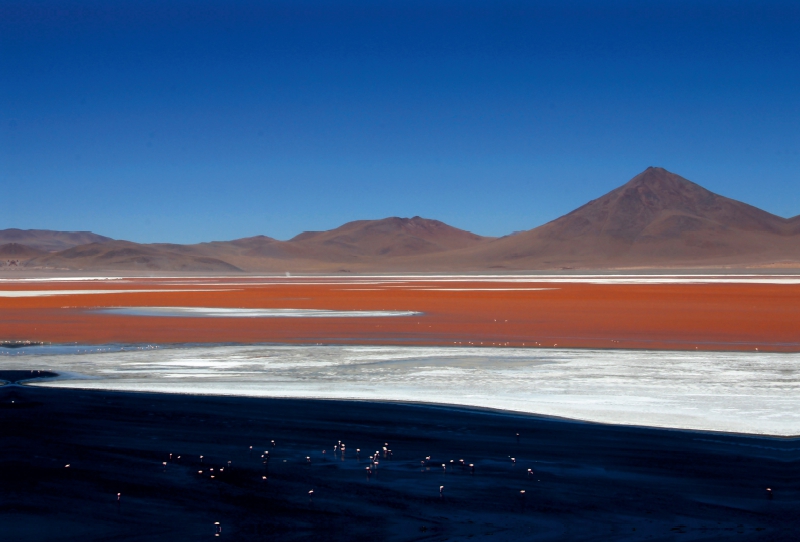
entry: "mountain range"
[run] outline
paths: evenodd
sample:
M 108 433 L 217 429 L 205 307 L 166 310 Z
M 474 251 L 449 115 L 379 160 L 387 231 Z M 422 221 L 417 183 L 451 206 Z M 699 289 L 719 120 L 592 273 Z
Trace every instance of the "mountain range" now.
M 117 271 L 146 274 L 153 271 L 215 273 L 262 272 L 432 272 L 570 269 L 742 267 L 800 267 L 800 216 L 786 219 L 741 202 L 723 197 L 664 169 L 651 167 L 616 189 L 545 225 L 499 238 L 483 237 L 434 220 L 417 217 L 354 221 L 328 231 L 307 231 L 285 242 L 264 236 L 186 245 L 158 243 L 142 244 L 112 239 L 89 232 L 0 229 L 0 260 L 6 267 L 10 265 L 27 270 Z

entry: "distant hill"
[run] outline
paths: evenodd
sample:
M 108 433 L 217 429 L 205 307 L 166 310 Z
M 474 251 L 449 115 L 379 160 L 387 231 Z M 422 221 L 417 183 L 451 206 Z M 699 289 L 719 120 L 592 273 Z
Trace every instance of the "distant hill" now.
M 9 243 L 0 245 L 0 259 L 14 259 L 27 260 L 31 258 L 45 254 L 45 252 L 37 249 L 16 243 Z
M 476 246 L 490 239 L 448 225 L 442 222 L 416 216 L 412 218 L 391 217 L 379 220 L 362 220 L 350 222 L 329 231 L 306 231 L 292 239 L 287 243 L 303 247 L 307 254 L 325 254 L 330 259 L 340 261 L 361 258 L 389 258 L 436 253 Z
M 124 241 L 111 241 L 104 243 L 93 243 L 70 248 L 60 252 L 47 254 L 35 257 L 25 263 L 26 268 L 39 268 L 105 271 L 105 270 L 150 272 L 154 271 L 199 272 L 238 272 L 242 271 L 235 266 L 215 258 L 177 252 L 161 248 Z
M 229 241 L 221 241 L 188 245 L 150 245 L 178 252 L 216 258 L 250 271 L 281 272 L 332 272 L 344 270 L 391 269 L 395 261 L 404 258 L 446 253 L 451 250 L 475 246 L 492 239 L 476 235 L 438 221 L 418 217 L 408 218 L 390 217 L 385 219 L 353 221 L 331 230 L 305 232 L 287 241 L 281 241 L 265 236 L 259 236 Z
M 159 271 L 224 273 L 251 272 L 437 272 L 557 269 L 736 267 L 775 266 L 800 267 L 800 216 L 786 219 L 714 193 L 665 169 L 650 167 L 620 187 L 547 224 L 500 238 L 482 237 L 435 220 L 418 217 L 353 221 L 328 231 L 307 231 L 285 242 L 264 236 L 189 245 L 167 244 L 140 244 L 109 239 L 89 232 L 56 232 L 45 230 L 0 230 L 0 255 L 16 251 L 25 269 L 69 269 L 73 270 L 147 272 Z
M 47 252 L 53 252 L 91 243 L 106 243 L 113 239 L 85 231 L 24 230 L 12 228 L 0 230 L 0 244 L 17 243 L 35 249 Z
M 800 234 L 800 216 L 796 216 L 788 220 L 790 227 L 791 231 L 796 234 Z
M 533 269 L 567 267 L 585 268 L 732 265 L 757 265 L 783 261 L 800 262 L 800 217 L 785 219 L 744 203 L 721 196 L 664 169 L 652 167 L 636 176 L 624 185 L 545 225 L 491 242 L 475 249 L 451 255 L 456 264 L 473 267 L 499 266 Z

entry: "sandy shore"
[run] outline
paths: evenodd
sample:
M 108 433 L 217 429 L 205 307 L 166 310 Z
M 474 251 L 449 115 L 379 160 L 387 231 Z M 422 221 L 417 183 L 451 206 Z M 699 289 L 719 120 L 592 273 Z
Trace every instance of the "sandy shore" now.
M 223 540 L 454 540 L 474 538 L 497 540 L 791 540 L 800 527 L 798 477 L 800 441 L 708 433 L 609 426 L 486 411 L 384 403 L 261 399 L 125 393 L 0 386 L 0 523 L 5 540 L 200 540 L 214 538 L 215 522 L 221 522 Z M 368 480 L 366 468 L 374 451 L 380 451 L 379 464 Z M 344 453 L 333 450 L 340 440 L 347 446 Z M 0 377 L 17 381 L 21 372 Z

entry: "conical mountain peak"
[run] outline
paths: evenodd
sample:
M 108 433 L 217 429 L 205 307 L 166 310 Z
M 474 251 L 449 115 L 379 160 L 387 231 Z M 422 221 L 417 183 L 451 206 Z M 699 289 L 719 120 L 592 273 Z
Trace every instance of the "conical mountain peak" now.
M 705 262 L 741 261 L 762 258 L 766 260 L 783 253 L 794 258 L 795 244 L 791 239 L 797 227 L 793 222 L 738 201 L 714 193 L 693 182 L 659 167 L 649 167 L 618 188 L 549 223 L 521 234 L 501 239 L 484 249 L 483 261 L 503 261 L 532 268 L 563 266 L 585 267 L 683 265 Z

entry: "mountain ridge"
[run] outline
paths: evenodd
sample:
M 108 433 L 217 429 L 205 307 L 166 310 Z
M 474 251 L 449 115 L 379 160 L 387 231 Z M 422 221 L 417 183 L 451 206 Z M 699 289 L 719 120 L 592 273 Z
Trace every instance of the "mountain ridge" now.
M 493 269 L 524 269 L 729 266 L 800 265 L 800 215 L 785 219 L 751 205 L 716 194 L 689 180 L 659 167 L 649 167 L 622 185 L 564 215 L 538 227 L 497 238 L 480 236 L 433 219 L 392 217 L 348 222 L 331 230 L 302 232 L 286 242 L 262 235 L 228 241 L 216 241 L 187 245 L 164 243 L 142 244 L 115 240 L 87 232 L 53 232 L 54 243 L 78 239 L 76 233 L 98 241 L 32 257 L 23 263 L 26 268 L 166 270 L 204 272 L 256 272 L 417 271 L 421 272 L 474 271 Z M 14 235 L 27 231 L 43 245 L 47 245 L 46 230 L 12 230 Z M 0 240 L 11 230 L 0 230 Z
M 786 219 L 741 202 L 711 192 L 699 185 L 661 168 L 650 167 L 621 186 L 542 226 L 500 239 L 476 250 L 451 255 L 465 264 L 469 259 L 488 264 L 535 268 L 572 267 L 635 267 L 685 265 L 718 265 L 765 263 L 785 255 L 794 260 L 800 258 L 800 241 L 794 219 Z
M 16 243 L 24 245 L 34 249 L 49 252 L 59 251 L 85 244 L 106 242 L 114 240 L 88 231 L 64 231 L 54 230 L 9 228 L 0 231 L 0 244 Z

